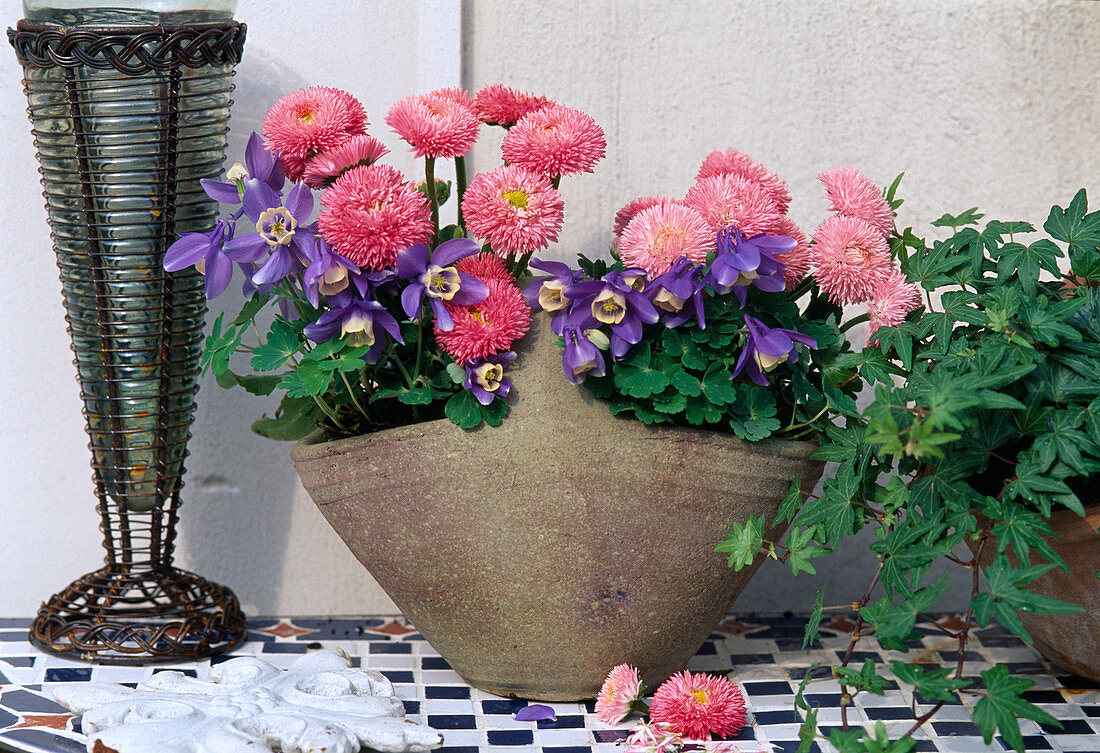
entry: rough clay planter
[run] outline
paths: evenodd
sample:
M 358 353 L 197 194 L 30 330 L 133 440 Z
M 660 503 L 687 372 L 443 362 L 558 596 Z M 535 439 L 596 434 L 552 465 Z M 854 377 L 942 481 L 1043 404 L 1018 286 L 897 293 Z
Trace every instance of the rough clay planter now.
M 649 687 L 682 668 L 730 607 L 756 568 L 734 572 L 715 549 L 732 523 L 762 513 L 770 522 L 793 477 L 801 476 L 804 491 L 812 490 L 824 465 L 809 458 L 813 443 L 784 441 L 745 443 L 730 435 L 679 428 L 650 428 L 634 420 L 614 418 L 605 406 L 562 378 L 559 347 L 544 315 L 538 315 L 510 372 L 514 383 L 512 412 L 501 427 L 466 432 L 443 419 L 328 443 L 315 434 L 299 443 L 290 454 L 306 489 L 333 528 L 434 648 L 472 685 L 499 695 L 554 701 L 593 698 L 610 668 L 625 661 L 640 667 Z
M 1054 549 L 1065 561 L 1070 570 L 1070 575 L 1056 567 L 1026 587 L 1035 592 L 1084 607 L 1084 612 L 1062 615 L 1019 613 L 1025 628 L 1032 637 L 1036 648 L 1049 660 L 1072 673 L 1100 682 L 1100 602 L 1100 583 L 1093 574 L 1100 569 L 1100 503 L 1087 508 L 1085 518 L 1069 510 L 1056 511 L 1048 521 L 1057 536 L 1048 540 Z M 983 556 L 983 567 L 992 563 L 993 553 L 988 550 Z

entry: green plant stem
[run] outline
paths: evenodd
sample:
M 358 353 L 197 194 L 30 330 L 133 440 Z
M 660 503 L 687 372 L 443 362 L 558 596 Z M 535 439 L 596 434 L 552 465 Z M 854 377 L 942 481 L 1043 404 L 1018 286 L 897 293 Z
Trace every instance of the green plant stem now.
M 519 279 L 526 273 L 530 259 L 532 258 L 534 252 L 529 252 L 518 259 L 511 270 L 514 278 Z
M 413 384 L 413 379 L 412 377 L 399 357 L 391 351 L 391 355 L 400 372 L 401 372 L 406 381 L 406 386 L 411 388 Z
M 813 285 L 813 279 L 808 277 L 804 281 L 797 286 L 788 296 L 791 301 L 796 301 L 812 289 Z
M 816 421 L 828 412 L 830 406 L 826 405 L 812 418 L 804 422 L 794 423 L 795 416 L 792 413 L 792 423 L 784 429 L 785 432 L 803 428 L 804 427 L 810 427 L 815 425 Z
M 363 416 L 369 419 L 369 415 L 359 401 L 345 373 L 340 371 L 340 375 L 343 382 L 353 403 Z
M 417 349 L 413 376 L 409 386 L 412 387 L 412 383 L 416 381 L 420 376 L 421 372 L 421 365 L 423 349 L 423 340 L 424 336 L 422 323 L 423 321 L 423 315 L 417 318 Z
M 313 398 L 318 407 L 326 414 L 340 430 L 347 431 L 347 427 L 342 424 L 338 418 L 334 410 L 318 395 L 314 395 Z
M 841 333 L 846 332 L 856 325 L 869 321 L 869 313 L 863 313 L 846 322 L 838 328 Z
M 462 202 L 467 186 L 467 174 L 465 160 L 464 156 L 457 156 L 455 160 L 456 188 L 457 204 L 457 224 L 464 229 L 464 221 L 462 211 Z
M 433 228 L 433 237 L 438 237 L 439 231 L 439 207 L 435 187 L 435 178 L 434 173 L 435 161 L 435 157 L 425 157 L 425 185 L 431 207 Z

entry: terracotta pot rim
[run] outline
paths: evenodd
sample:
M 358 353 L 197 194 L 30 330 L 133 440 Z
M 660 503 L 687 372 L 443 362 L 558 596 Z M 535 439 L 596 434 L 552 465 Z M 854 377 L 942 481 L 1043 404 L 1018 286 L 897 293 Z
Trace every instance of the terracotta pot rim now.
M 493 431 L 504 427 L 491 427 L 483 426 L 473 430 L 462 429 L 446 418 L 399 426 L 339 439 L 324 439 L 326 432 L 319 428 L 295 443 L 290 454 L 293 461 L 303 461 L 326 454 L 340 453 L 346 448 L 353 447 L 365 441 L 381 441 L 413 436 L 419 437 L 461 433 L 468 434 L 480 431 Z M 654 434 L 687 434 L 733 444 L 757 447 L 761 450 L 808 457 L 819 445 L 815 439 L 794 440 L 770 438 L 755 442 L 746 441 L 730 433 L 692 427 L 669 425 L 647 425 L 632 418 L 616 417 L 618 421 L 645 429 Z

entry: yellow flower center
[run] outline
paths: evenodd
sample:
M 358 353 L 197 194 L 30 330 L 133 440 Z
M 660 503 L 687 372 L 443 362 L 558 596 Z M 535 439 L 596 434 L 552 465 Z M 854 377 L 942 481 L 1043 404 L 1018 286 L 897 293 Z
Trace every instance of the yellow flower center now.
M 602 323 L 609 324 L 618 324 L 624 319 L 626 311 L 625 298 L 619 293 L 606 289 L 596 296 L 591 306 L 593 317 Z
M 495 391 L 499 388 L 501 379 L 503 378 L 503 368 L 500 364 L 484 363 L 475 370 L 476 378 L 477 383 L 484 389 L 489 392 Z
M 470 309 L 469 313 L 475 320 L 484 326 L 490 326 L 490 321 L 488 317 L 482 312 L 478 310 L 474 309 Z
M 569 303 L 569 299 L 564 296 L 564 284 L 557 280 L 547 280 L 541 286 L 539 292 L 539 303 L 544 311 L 556 311 L 562 309 Z
M 452 267 L 444 268 L 432 264 L 425 273 L 420 277 L 420 281 L 425 287 L 428 296 L 445 300 L 451 300 L 458 291 L 460 286 L 460 280 L 459 273 Z
M 707 696 L 704 690 L 700 689 L 701 690 L 695 690 L 693 694 L 696 700 L 703 704 L 707 704 L 708 700 Z
M 507 191 L 501 194 L 501 197 L 509 202 L 513 208 L 520 209 L 526 208 L 528 205 L 528 195 L 522 191 L 518 190 L 514 190 L 510 191 Z
M 302 122 L 309 124 L 315 123 L 315 117 L 313 113 L 308 110 L 304 110 L 298 114 L 298 119 Z
M 256 230 L 272 247 L 289 244 L 297 226 L 297 221 L 285 207 L 278 207 L 262 211 L 256 224 Z

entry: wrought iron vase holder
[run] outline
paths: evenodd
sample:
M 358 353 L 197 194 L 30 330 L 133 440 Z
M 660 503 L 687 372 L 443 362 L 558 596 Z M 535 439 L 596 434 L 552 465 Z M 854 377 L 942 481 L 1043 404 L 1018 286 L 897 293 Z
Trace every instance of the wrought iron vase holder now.
M 233 71 L 244 45 L 245 25 L 235 22 L 145 26 L 37 24 L 24 20 L 7 33 L 24 70 L 24 84 L 83 401 L 106 554 L 104 567 L 75 581 L 43 604 L 33 623 L 29 640 L 41 649 L 70 658 L 122 665 L 194 659 L 229 649 L 243 641 L 247 629 L 236 598 L 229 589 L 172 566 L 176 526 L 199 368 L 205 301 L 203 276 L 193 269 L 172 274 L 162 271 L 163 252 L 180 232 L 209 230 L 215 220 L 216 206 L 202 192 L 199 180 L 219 174 L 225 154 Z

